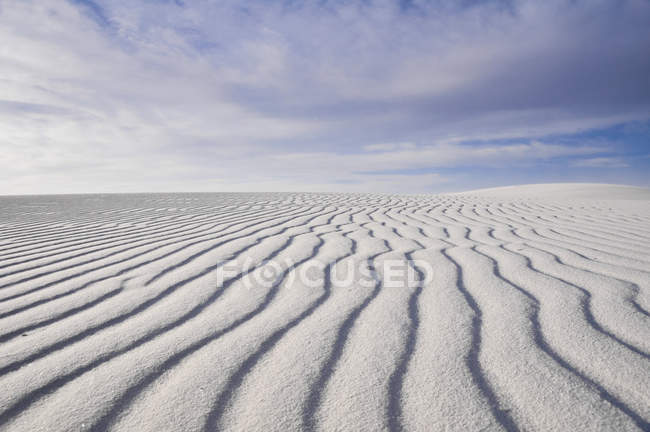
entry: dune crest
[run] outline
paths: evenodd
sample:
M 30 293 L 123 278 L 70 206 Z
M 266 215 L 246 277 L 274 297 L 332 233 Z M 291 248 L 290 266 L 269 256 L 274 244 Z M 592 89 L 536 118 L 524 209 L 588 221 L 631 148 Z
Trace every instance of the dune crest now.
M 577 199 L 584 200 L 650 200 L 650 189 L 641 187 L 624 185 L 588 183 L 549 183 L 547 184 L 532 184 L 500 187 L 481 189 L 471 191 L 461 192 L 455 195 L 474 196 L 480 196 L 507 199 L 527 198 L 561 200 Z

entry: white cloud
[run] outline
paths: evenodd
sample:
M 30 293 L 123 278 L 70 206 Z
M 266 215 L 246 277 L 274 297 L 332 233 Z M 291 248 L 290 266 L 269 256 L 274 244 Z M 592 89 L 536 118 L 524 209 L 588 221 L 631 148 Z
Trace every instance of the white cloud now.
M 405 185 L 404 177 L 358 173 L 529 163 L 567 156 L 598 156 L 607 146 L 551 144 L 536 137 L 596 128 L 650 116 L 647 93 L 635 78 L 646 66 L 637 54 L 646 51 L 648 29 L 639 23 L 650 14 L 649 5 L 633 1 L 612 11 L 621 27 L 611 30 L 608 15 L 599 14 L 579 27 L 575 26 L 608 2 L 603 0 L 590 6 L 570 7 L 564 1 L 518 2 L 516 15 L 487 3 L 461 10 L 451 2 L 418 3 L 419 10 L 403 10 L 393 2 L 247 2 L 244 8 L 240 1 L 197 1 L 180 8 L 172 2 L 98 1 L 105 17 L 64 0 L 5 0 L 0 11 L 0 112 L 0 193 L 156 190 L 211 190 L 274 185 L 287 188 L 349 187 L 390 188 L 390 181 Z M 443 176 L 416 177 L 407 176 L 414 185 L 439 184 Z M 611 81 L 611 64 L 627 79 Z M 483 144 L 466 145 L 467 140 L 482 140 Z M 602 85 L 599 69 L 607 79 L 607 86 Z M 594 71 L 586 80 L 583 68 Z M 597 54 L 585 49 L 599 45 Z M 508 139 L 508 144 L 487 142 Z
M 385 143 L 371 144 L 363 146 L 363 150 L 372 152 L 377 151 L 384 151 L 405 150 L 416 149 L 416 144 L 408 142 L 403 143 Z
M 334 169 L 339 171 L 343 170 L 349 172 L 361 171 L 370 172 L 440 167 L 470 166 L 505 166 L 517 163 L 530 163 L 560 157 L 594 154 L 609 150 L 606 146 L 587 145 L 577 146 L 550 144 L 534 141 L 530 143 L 517 143 L 502 145 L 489 144 L 485 145 L 436 144 L 416 147 L 412 146 L 405 147 L 380 145 L 377 152 L 361 153 L 303 152 L 272 155 L 266 159 L 266 167 L 280 167 L 286 164 L 291 164 L 293 170 L 298 170 L 315 172 Z
M 579 159 L 571 163 L 571 166 L 577 167 L 596 168 L 622 168 L 629 167 L 629 165 L 623 158 L 619 157 L 598 157 L 594 158 Z

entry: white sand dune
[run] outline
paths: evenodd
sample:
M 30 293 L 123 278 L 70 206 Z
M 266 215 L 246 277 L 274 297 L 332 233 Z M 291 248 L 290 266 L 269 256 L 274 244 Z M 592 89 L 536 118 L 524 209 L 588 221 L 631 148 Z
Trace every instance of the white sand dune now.
M 535 184 L 489 188 L 458 193 L 457 195 L 474 196 L 480 196 L 496 198 L 504 198 L 509 200 L 530 198 L 541 199 L 558 199 L 562 200 L 571 199 L 602 200 L 650 200 L 650 189 L 635 186 L 608 184 L 580 183 L 550 183 L 548 184 Z
M 629 431 L 650 430 L 650 190 L 615 185 L 559 184 L 518 186 L 447 195 L 400 196 L 363 194 L 166 194 L 0 197 L 0 430 L 19 431 L 119 430 L 124 431 L 338 431 L 482 431 Z M 393 278 L 386 265 L 401 262 L 412 278 Z M 367 274 L 353 272 L 349 283 L 338 277 L 349 264 L 368 270 Z

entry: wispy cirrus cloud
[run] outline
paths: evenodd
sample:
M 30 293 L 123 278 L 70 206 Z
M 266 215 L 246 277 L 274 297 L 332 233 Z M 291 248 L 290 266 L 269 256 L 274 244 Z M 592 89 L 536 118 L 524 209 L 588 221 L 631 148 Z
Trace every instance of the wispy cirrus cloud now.
M 596 168 L 625 168 L 630 166 L 623 158 L 619 157 L 597 157 L 595 158 L 579 159 L 571 163 L 571 166 L 577 167 Z
M 650 5 L 647 1 L 519 1 L 449 2 L 333 1 L 321 3 L 272 1 L 173 2 L 80 0 L 7 0 L 0 7 L 0 37 L 11 50 L 0 51 L 0 185 L 0 193 L 155 190 L 225 190 L 272 185 L 286 189 L 398 189 L 407 176 L 425 175 L 417 170 L 441 171 L 422 179 L 421 191 L 434 191 L 441 182 L 447 185 L 472 175 L 471 167 L 554 165 L 595 170 L 579 160 L 614 160 L 635 149 L 605 135 L 599 144 L 570 136 L 650 119 L 650 60 L 646 54 L 650 49 Z

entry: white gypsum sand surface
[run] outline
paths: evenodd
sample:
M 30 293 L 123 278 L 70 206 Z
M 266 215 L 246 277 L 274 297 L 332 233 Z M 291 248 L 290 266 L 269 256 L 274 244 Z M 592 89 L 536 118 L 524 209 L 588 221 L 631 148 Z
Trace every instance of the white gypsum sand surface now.
M 121 431 L 231 431 L 430 430 L 637 431 L 650 429 L 650 190 L 630 186 L 587 184 L 549 184 L 505 187 L 442 195 L 406 195 L 319 193 L 202 193 L 0 197 L 0 394 L 0 431 L 116 430 Z M 397 278 L 392 263 L 413 277 Z

